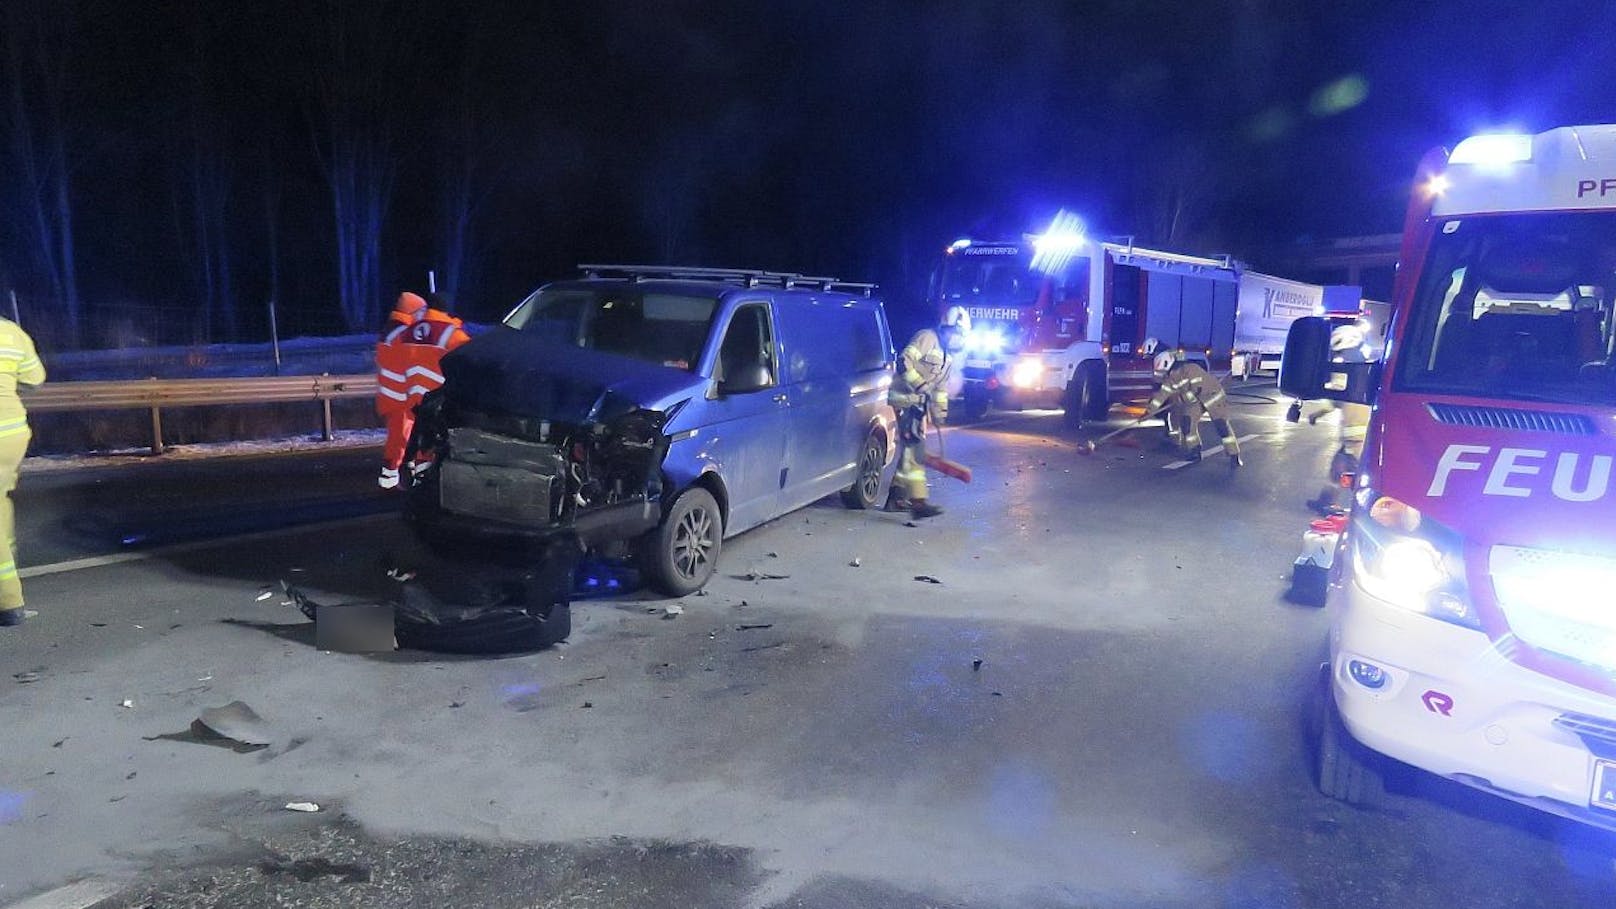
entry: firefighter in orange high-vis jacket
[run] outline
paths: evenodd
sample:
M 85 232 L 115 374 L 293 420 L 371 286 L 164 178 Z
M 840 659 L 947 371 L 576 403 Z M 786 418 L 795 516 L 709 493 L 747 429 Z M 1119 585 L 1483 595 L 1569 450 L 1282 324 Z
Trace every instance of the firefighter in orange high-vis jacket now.
M 398 487 L 407 443 L 413 426 L 414 403 L 410 398 L 410 378 L 411 356 L 409 345 L 411 328 L 420 321 L 427 309 L 426 300 L 413 293 L 406 292 L 401 294 L 382 331 L 376 347 L 377 383 L 376 411 L 383 418 L 386 429 L 382 467 L 378 482 L 383 489 Z
M 437 307 L 444 305 L 440 299 L 433 297 L 433 305 L 425 309 L 420 319 L 408 328 L 406 347 L 408 362 L 406 373 L 408 377 L 407 397 L 412 426 L 415 409 L 428 393 L 442 386 L 444 379 L 441 362 L 444 355 L 470 340 L 462 320 Z M 412 475 L 419 475 L 434 461 L 434 452 L 418 450 L 410 453 Z
M 17 567 L 14 510 L 11 494 L 17 483 L 19 468 L 32 437 L 24 406 L 17 393 L 18 384 L 37 385 L 45 381 L 45 371 L 29 335 L 15 322 L 0 317 L 0 626 L 14 626 L 20 624 L 25 616 L 23 592 Z

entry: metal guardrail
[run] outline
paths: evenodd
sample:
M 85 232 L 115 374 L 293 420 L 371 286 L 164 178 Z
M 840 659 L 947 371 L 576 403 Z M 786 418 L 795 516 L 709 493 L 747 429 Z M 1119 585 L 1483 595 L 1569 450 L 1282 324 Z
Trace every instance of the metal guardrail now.
M 322 404 L 322 438 L 328 441 L 333 438 L 332 400 L 375 396 L 377 386 L 375 374 L 304 376 L 56 382 L 18 390 L 26 408 L 32 413 L 67 412 L 125 409 L 150 409 L 152 424 L 152 451 L 159 454 L 164 449 L 161 412 L 165 408 L 197 406 L 307 402 Z

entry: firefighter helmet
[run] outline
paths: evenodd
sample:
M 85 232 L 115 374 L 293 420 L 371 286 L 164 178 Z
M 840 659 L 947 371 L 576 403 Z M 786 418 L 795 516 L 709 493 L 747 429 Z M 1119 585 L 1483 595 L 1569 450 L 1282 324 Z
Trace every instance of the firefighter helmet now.
M 1175 349 L 1166 349 L 1157 354 L 1153 361 L 1153 375 L 1157 381 L 1164 380 L 1167 374 L 1183 356 Z
M 1337 353 L 1359 349 L 1366 341 L 1366 334 L 1363 328 L 1355 323 L 1339 325 L 1332 330 L 1330 338 L 1330 344 L 1331 350 Z
M 1140 348 L 1141 353 L 1147 357 L 1154 357 L 1161 343 L 1154 337 L 1148 337 L 1143 343 Z
M 938 329 L 939 340 L 946 351 L 951 354 L 957 353 L 964 348 L 971 329 L 971 318 L 965 306 L 955 305 L 946 311 Z

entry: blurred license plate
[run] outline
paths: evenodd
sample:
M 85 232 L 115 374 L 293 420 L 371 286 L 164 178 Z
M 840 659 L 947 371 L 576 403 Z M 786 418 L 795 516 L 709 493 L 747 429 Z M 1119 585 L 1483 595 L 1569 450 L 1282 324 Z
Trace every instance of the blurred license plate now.
M 1592 806 L 1616 811 L 1616 761 L 1596 759 L 1594 768 L 1592 789 L 1590 800 Z

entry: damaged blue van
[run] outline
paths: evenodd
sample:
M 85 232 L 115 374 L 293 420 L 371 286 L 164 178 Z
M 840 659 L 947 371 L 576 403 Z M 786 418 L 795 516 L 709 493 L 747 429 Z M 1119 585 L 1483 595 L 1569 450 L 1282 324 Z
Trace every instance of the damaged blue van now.
M 779 272 L 629 266 L 582 266 L 584 278 L 544 285 L 514 308 L 500 326 L 445 357 L 445 386 L 419 408 L 416 442 L 438 456 L 412 489 L 406 515 L 425 538 L 475 545 L 574 540 L 583 548 L 604 549 L 628 544 L 651 587 L 673 597 L 697 591 L 713 576 L 725 539 L 834 493 L 853 509 L 875 506 L 896 447 L 890 409 L 884 404 L 895 361 L 889 325 L 874 286 Z

